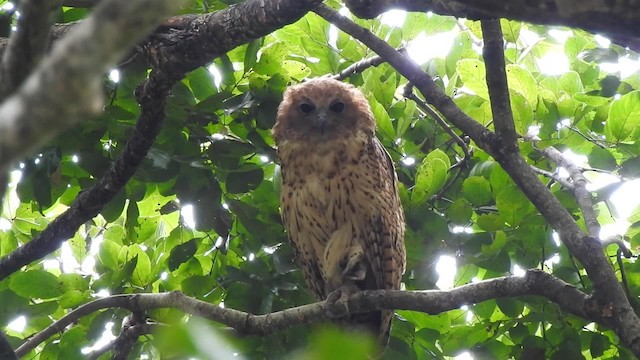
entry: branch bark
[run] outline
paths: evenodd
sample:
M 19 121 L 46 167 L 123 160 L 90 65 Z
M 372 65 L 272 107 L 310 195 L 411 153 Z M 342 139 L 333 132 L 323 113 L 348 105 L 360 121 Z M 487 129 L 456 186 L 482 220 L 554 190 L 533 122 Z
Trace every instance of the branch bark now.
M 161 20 L 178 8 L 180 2 L 171 1 L 135 0 L 109 0 L 103 2 L 92 15 L 88 18 L 54 48 L 53 52 L 43 61 L 15 95 L 6 100 L 0 107 L 0 172 L 6 171 L 9 164 L 41 146 L 67 128 L 84 118 L 96 115 L 102 110 L 102 75 L 125 51 L 139 40 Z M 41 131 L 44 126 L 49 131 Z
M 572 314 L 597 322 L 603 321 L 601 317 L 590 317 L 588 311 L 588 297 L 578 289 L 540 270 L 528 270 L 524 276 L 503 277 L 466 285 L 446 291 L 401 291 L 381 290 L 360 292 L 353 295 L 344 303 L 339 303 L 335 306 L 347 306 L 351 314 L 387 309 L 408 310 L 418 311 L 430 314 L 437 314 L 487 300 L 502 297 L 531 296 L 542 296 L 556 303 L 564 310 Z M 264 315 L 255 315 L 204 302 L 187 296 L 180 292 L 154 294 L 117 295 L 93 301 L 78 308 L 57 321 L 41 332 L 31 337 L 16 350 L 18 356 L 24 355 L 44 341 L 80 319 L 96 311 L 111 308 L 124 308 L 134 312 L 162 308 L 174 308 L 189 314 L 198 316 L 227 325 L 244 334 L 266 335 L 298 325 L 329 321 L 326 301 L 318 302 Z
M 560 25 L 581 28 L 594 33 L 609 36 L 614 42 L 635 49 L 639 49 L 638 33 L 636 25 L 640 19 L 640 1 L 628 1 L 624 2 L 601 0 L 586 1 L 574 0 L 564 0 L 536 1 L 518 0 L 506 2 L 498 0 L 460 0 L 448 1 L 426 0 L 344 0 L 347 6 L 354 15 L 364 18 L 373 18 L 385 11 L 392 9 L 403 9 L 409 11 L 428 12 L 475 20 L 505 18 L 538 24 L 551 25 Z
M 51 26 L 50 19 L 50 1 L 44 0 L 28 0 L 20 2 L 20 17 L 18 18 L 17 29 L 11 36 L 7 44 L 7 51 L 4 52 L 0 69 L 0 99 L 3 99 L 15 91 L 27 77 L 35 65 L 40 59 L 47 45 Z
M 486 68 L 486 80 L 489 92 L 490 101 L 495 129 L 500 141 L 504 147 L 510 148 L 510 151 L 518 151 L 517 144 L 517 138 L 512 111 L 510 103 L 510 98 L 506 72 L 506 66 L 504 56 L 504 43 L 503 36 L 499 20 L 481 20 L 481 26 L 484 40 L 483 51 L 483 56 Z

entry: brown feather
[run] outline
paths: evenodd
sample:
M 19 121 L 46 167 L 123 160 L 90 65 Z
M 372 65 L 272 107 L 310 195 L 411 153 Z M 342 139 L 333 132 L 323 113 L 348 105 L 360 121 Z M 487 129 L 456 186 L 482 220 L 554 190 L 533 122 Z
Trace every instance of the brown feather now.
M 273 131 L 282 170 L 281 206 L 283 222 L 306 282 L 318 300 L 324 300 L 328 294 L 351 281 L 361 290 L 374 289 L 399 289 L 402 275 L 405 271 L 404 216 L 397 190 L 395 169 L 388 154 L 375 135 L 376 122 L 364 95 L 353 86 L 327 78 L 321 78 L 288 88 L 284 96 Z M 352 315 L 348 322 L 376 333 L 382 345 L 387 346 L 393 310 Z M 342 273 L 350 258 L 363 253 L 361 264 L 366 270 L 364 280 L 349 280 Z

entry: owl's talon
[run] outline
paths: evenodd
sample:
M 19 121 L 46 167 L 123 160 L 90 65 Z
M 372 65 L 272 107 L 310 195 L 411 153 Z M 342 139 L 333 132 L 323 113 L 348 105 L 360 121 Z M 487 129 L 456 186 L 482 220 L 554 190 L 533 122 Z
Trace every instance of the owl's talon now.
M 348 306 L 348 300 L 351 294 L 352 294 L 360 290 L 353 284 L 346 284 L 333 291 L 327 296 L 325 304 L 325 310 L 329 318 L 335 319 L 349 316 L 350 314 Z
M 365 279 L 366 273 L 366 267 L 362 260 L 364 257 L 364 253 L 361 251 L 351 255 L 348 260 L 346 264 L 342 273 L 343 277 L 350 280 L 357 281 L 361 281 Z

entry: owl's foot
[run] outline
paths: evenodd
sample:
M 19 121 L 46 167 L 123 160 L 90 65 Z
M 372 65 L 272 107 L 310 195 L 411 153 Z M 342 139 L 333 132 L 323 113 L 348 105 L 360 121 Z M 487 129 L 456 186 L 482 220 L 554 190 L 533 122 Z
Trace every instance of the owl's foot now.
M 366 266 L 364 262 L 364 253 L 361 247 L 357 246 L 352 248 L 348 257 L 347 262 L 342 273 L 343 277 L 344 278 L 349 280 L 358 281 L 364 280 L 366 273 Z
M 348 307 L 348 300 L 350 296 L 359 290 L 356 285 L 352 283 L 348 283 L 343 285 L 337 289 L 331 292 L 327 297 L 325 304 L 325 310 L 329 318 L 335 319 L 345 317 L 350 314 Z

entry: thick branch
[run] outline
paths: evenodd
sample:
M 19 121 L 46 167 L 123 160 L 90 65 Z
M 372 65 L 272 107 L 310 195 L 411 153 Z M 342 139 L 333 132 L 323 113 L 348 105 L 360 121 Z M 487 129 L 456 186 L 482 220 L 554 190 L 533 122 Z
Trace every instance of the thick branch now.
M 493 279 L 466 285 L 447 291 L 398 291 L 382 290 L 361 292 L 353 295 L 346 304 L 351 314 L 387 309 L 410 310 L 436 314 L 459 308 L 463 305 L 472 305 L 487 300 L 502 297 L 531 296 L 542 296 L 556 303 L 564 310 L 575 315 L 597 322 L 601 321 L 601 317 L 591 317 L 587 310 L 587 296 L 576 288 L 548 274 L 538 270 L 530 270 L 522 277 L 511 276 Z M 189 297 L 179 292 L 155 294 L 118 295 L 93 301 L 71 312 L 41 332 L 30 338 L 16 350 L 17 355 L 22 356 L 53 335 L 65 329 L 65 327 L 96 311 L 109 308 L 125 308 L 131 311 L 143 311 L 160 308 L 175 308 L 189 314 L 195 315 L 230 326 L 241 333 L 263 335 L 283 330 L 293 326 L 330 320 L 326 314 L 326 305 L 324 301 L 263 315 L 255 315 L 228 308 L 224 308 Z
M 168 0 L 161 1 L 149 0 L 106 0 L 81 24 L 54 48 L 53 52 L 43 61 L 15 95 L 5 101 L 0 107 L 0 172 L 5 171 L 10 163 L 40 147 L 67 128 L 84 118 L 96 115 L 102 110 L 102 75 L 125 51 L 139 40 L 161 20 L 179 7 L 180 2 Z M 48 131 L 41 131 L 44 126 Z
M 373 18 L 385 11 L 392 9 L 402 9 L 410 11 L 425 12 L 431 11 L 438 14 L 478 20 L 485 19 L 505 18 L 538 24 L 553 25 L 561 25 L 580 28 L 596 33 L 609 36 L 621 43 L 631 47 L 638 44 L 637 38 L 638 34 L 636 25 L 640 20 L 640 1 L 618 1 L 594 0 L 586 2 L 579 0 L 560 0 L 538 1 L 517 0 L 506 2 L 499 0 L 458 0 L 448 1 L 426 0 L 344 0 L 348 8 L 357 16 L 367 18 Z
M 143 48 L 154 50 L 145 52 L 148 62 L 155 68 L 161 68 L 167 71 L 178 71 L 185 73 L 210 62 L 215 58 L 240 45 L 267 35 L 276 30 L 299 19 L 312 8 L 322 2 L 322 0 L 294 0 L 260 1 L 255 0 L 244 2 L 231 6 L 225 10 L 199 16 L 191 15 L 176 17 L 165 23 L 145 41 Z
M 486 67 L 486 77 L 495 129 L 504 147 L 508 147 L 512 151 L 517 151 L 517 146 L 516 142 L 517 136 L 510 101 L 505 64 L 504 53 L 503 36 L 499 20 L 483 20 L 481 24 L 484 42 L 483 51 L 483 56 Z
M 452 123 L 471 137 L 477 145 L 494 157 L 541 213 L 545 219 L 559 234 L 562 241 L 585 268 L 595 287 L 598 301 L 595 307 L 610 317 L 612 327 L 622 340 L 636 355 L 640 355 L 640 319 L 636 316 L 605 255 L 599 240 L 585 236 L 571 215 L 544 185 L 539 180 L 534 172 L 522 157 L 519 151 L 509 151 L 494 134 L 462 112 L 444 92 L 414 63 L 403 56 L 369 31 L 359 26 L 326 6 L 320 6 L 314 11 L 342 30 L 365 44 L 383 58 L 422 92 L 425 99 L 439 111 Z
M 50 30 L 50 0 L 25 0 L 20 3 L 20 17 L 18 18 L 17 31 L 13 32 L 8 42 L 7 49 L 4 53 L 0 67 L 0 100 L 4 98 L 15 91 L 19 87 L 29 74 L 42 55 L 46 47 Z
M 11 360 L 17 360 L 19 359 L 15 352 L 14 353 L 13 349 L 6 336 L 3 332 L 0 332 L 0 359 Z

